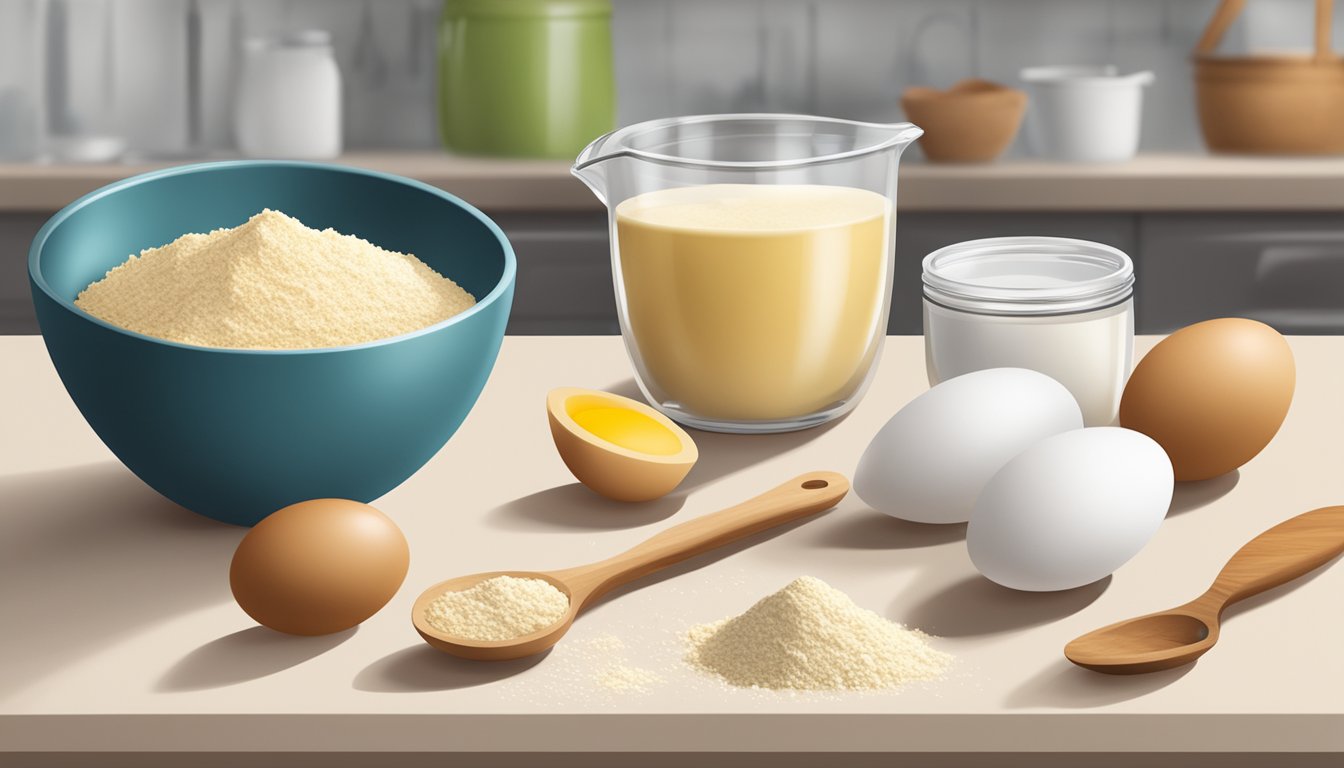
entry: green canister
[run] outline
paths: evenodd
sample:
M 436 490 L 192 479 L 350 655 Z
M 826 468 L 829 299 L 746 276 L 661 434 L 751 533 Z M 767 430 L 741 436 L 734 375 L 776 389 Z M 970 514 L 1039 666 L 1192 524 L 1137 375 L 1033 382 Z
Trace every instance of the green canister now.
M 454 152 L 483 155 L 573 158 L 592 139 L 614 128 L 615 104 L 610 0 L 445 0 L 439 33 L 440 123 L 444 146 Z

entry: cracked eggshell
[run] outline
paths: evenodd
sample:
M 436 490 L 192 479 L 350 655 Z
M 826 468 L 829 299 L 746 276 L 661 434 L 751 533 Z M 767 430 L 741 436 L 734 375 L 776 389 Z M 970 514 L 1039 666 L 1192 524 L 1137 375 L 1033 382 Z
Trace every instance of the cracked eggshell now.
M 578 481 L 598 494 L 618 501 L 637 502 L 654 500 L 668 494 L 681 483 L 698 459 L 698 450 L 690 435 L 666 416 L 648 405 L 620 396 L 597 390 L 565 387 L 552 390 L 547 397 L 547 411 L 551 434 L 560 457 Z
M 1097 427 L 1050 436 L 1013 458 L 984 486 L 968 526 L 967 541 L 971 561 L 984 576 L 1006 587 L 1028 591 L 1054 591 L 1080 587 L 1106 577 L 1136 555 L 1156 532 L 1168 511 L 1174 488 L 1172 464 L 1159 444 L 1141 433 L 1117 427 Z
M 1045 437 L 1084 427 L 1081 412 L 1076 400 L 1062 384 L 1039 372 L 1018 368 L 996 368 L 969 373 L 938 384 L 899 410 L 876 435 L 860 460 L 853 485 L 856 492 L 871 508 L 895 517 L 921 523 L 959 523 L 968 521 L 982 486 L 1014 456 Z

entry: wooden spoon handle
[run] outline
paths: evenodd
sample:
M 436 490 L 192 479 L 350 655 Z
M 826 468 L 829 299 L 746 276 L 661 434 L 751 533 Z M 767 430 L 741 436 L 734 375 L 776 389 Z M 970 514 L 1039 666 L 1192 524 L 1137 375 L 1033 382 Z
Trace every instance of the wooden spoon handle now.
M 1235 553 L 1219 574 L 1212 587 L 1198 602 L 1219 612 L 1228 605 L 1288 582 L 1306 574 L 1344 553 L 1344 505 L 1317 509 L 1289 519 L 1258 535 Z
M 1246 0 L 1223 0 L 1210 20 L 1195 48 L 1196 56 L 1206 56 L 1212 53 L 1222 40 L 1229 28 L 1244 8 Z
M 1331 38 L 1333 24 L 1332 20 L 1334 0 L 1316 0 L 1315 30 L 1314 41 L 1314 57 L 1317 63 L 1327 63 L 1333 60 L 1334 56 Z
M 577 588 L 587 592 L 583 599 L 596 597 L 617 586 L 736 540 L 833 507 L 847 494 L 850 484 L 844 476 L 831 472 L 811 472 L 797 477 L 763 494 L 731 507 L 689 521 L 663 531 L 623 553 L 604 561 L 554 574 Z

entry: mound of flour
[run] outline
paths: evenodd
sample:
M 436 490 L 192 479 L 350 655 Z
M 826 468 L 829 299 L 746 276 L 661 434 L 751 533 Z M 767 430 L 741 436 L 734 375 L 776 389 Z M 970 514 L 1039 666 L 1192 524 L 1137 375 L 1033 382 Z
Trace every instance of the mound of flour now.
M 388 251 L 359 238 L 328 229 L 317 231 L 282 213 L 267 209 L 235 228 L 182 236 L 171 243 L 136 254 L 81 292 L 74 303 L 89 314 L 126 329 L 172 341 L 204 347 L 260 349 L 301 349 L 351 345 L 403 334 L 438 323 L 475 305 L 474 297 L 412 255 Z
M 757 603 L 740 616 L 693 628 L 688 635 L 687 661 L 695 668 L 714 675 L 735 686 L 782 690 L 824 691 L 889 689 L 911 682 L 939 679 L 952 662 L 952 657 L 929 646 L 927 634 L 905 628 L 855 604 L 848 596 L 818 579 L 805 575 Z

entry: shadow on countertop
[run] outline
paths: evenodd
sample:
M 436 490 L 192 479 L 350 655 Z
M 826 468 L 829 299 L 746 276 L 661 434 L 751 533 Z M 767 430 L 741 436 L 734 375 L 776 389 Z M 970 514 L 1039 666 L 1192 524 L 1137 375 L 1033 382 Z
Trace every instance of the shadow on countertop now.
M 968 524 L 928 524 L 912 522 L 897 518 L 870 509 L 844 513 L 842 521 L 837 521 L 826 528 L 816 539 L 815 543 L 821 546 L 849 549 L 904 549 L 924 547 L 965 540 Z M 1231 492 L 1241 479 L 1239 471 L 1235 470 L 1227 474 L 1204 481 L 1176 483 L 1168 513 L 1168 517 L 1195 510 L 1211 504 Z
M 722 545 L 678 563 L 668 566 L 613 589 L 589 604 L 588 610 L 636 590 L 695 571 L 742 551 L 783 535 L 822 516 L 833 514 L 835 510 L 831 509 L 785 523 Z
M 538 664 L 549 654 L 549 650 L 531 657 L 507 661 L 484 662 L 461 659 L 422 644 L 417 644 L 387 655 L 367 666 L 356 675 L 352 684 L 356 690 L 379 693 L 403 693 L 445 691 L 479 686 L 494 683 L 519 674 Z
M 489 521 L 497 527 L 510 530 L 585 530 L 596 531 L 632 528 L 660 521 L 674 515 L 685 503 L 685 494 L 670 495 L 652 501 L 636 503 L 616 501 L 604 497 L 576 482 L 550 488 L 515 499 L 493 509 L 489 514 Z
M 766 460 L 785 454 L 822 436 L 837 424 L 838 420 L 809 429 L 795 432 L 761 435 L 731 434 L 689 430 L 701 456 L 681 485 L 670 495 L 648 502 L 620 502 L 605 498 L 577 483 L 556 486 L 521 497 L 493 509 L 489 514 L 491 524 L 501 529 L 532 531 L 564 530 L 595 531 L 635 528 L 664 520 L 679 512 L 691 491 Z M 643 396 L 632 378 L 604 389 L 609 392 L 643 402 Z M 760 493 L 770 489 L 762 486 Z
M 1101 707 L 1141 697 L 1166 687 L 1188 674 L 1194 665 L 1140 675 L 1107 675 L 1081 668 L 1064 659 L 1061 646 L 1060 657 L 1007 695 L 1004 704 L 1007 709 L 1020 709 L 1054 707 L 1079 709 Z
M 1004 705 L 1010 709 L 1043 707 L 1082 708 L 1099 707 L 1140 697 L 1170 685 L 1194 669 L 1199 661 L 1169 670 L 1136 675 L 1107 675 L 1077 667 L 1064 658 L 1062 641 L 1059 660 L 1028 680 L 1008 695 Z M 1237 632 L 1237 621 L 1228 626 L 1230 620 L 1242 613 L 1253 610 L 1311 582 L 1340 560 L 1336 558 L 1325 565 L 1293 581 L 1229 606 L 1222 616 L 1223 633 Z M 1194 599 L 1196 594 L 1163 602 L 1160 598 L 1152 607 L 1152 613 L 1174 607 L 1183 599 Z M 1131 617 L 1117 616 L 1101 622 L 1100 626 Z M 1216 645 L 1207 652 L 1213 654 L 1219 652 Z
M 933 546 L 965 540 L 967 524 L 928 524 L 912 522 L 897 518 L 869 509 L 842 512 L 827 526 L 821 529 L 812 543 L 820 546 L 844 549 L 909 549 Z
M 262 678 L 288 669 L 318 656 L 338 646 L 356 634 L 358 627 L 324 636 L 304 637 L 288 635 L 260 626 L 254 626 L 213 640 L 193 650 L 173 665 L 156 684 L 155 691 L 178 692 L 220 688 Z
M 1178 515 L 1204 507 L 1227 495 L 1236 487 L 1240 479 L 1240 470 L 1234 470 L 1223 475 L 1206 480 L 1176 483 L 1167 517 Z
M 161 497 L 118 463 L 108 462 L 0 477 L 0 605 L 4 606 L 5 653 L 0 654 L 0 700 L 12 697 L 50 673 L 132 633 L 171 618 L 231 599 L 227 574 L 232 553 L 247 530 L 198 516 Z
M 784 455 L 823 436 L 844 420 L 846 416 L 818 426 L 798 431 L 767 434 L 735 434 L 705 431 L 692 428 L 687 429 L 699 451 L 699 460 L 675 493 L 681 495 L 770 459 Z M 641 402 L 646 402 L 634 379 L 626 379 L 614 385 L 605 387 L 605 391 Z M 818 467 L 812 469 L 838 471 L 844 467 Z M 780 477 L 779 482 L 785 481 L 787 477 Z M 846 476 L 852 473 L 845 471 Z
M 1111 576 L 1078 588 L 1054 592 L 1024 592 L 1003 587 L 979 575 L 974 575 L 952 583 L 910 606 L 903 596 L 888 611 L 889 618 L 911 626 L 916 626 L 934 635 L 949 638 L 987 635 L 1018 630 L 1053 622 L 1082 610 L 1102 595 L 1111 583 Z

